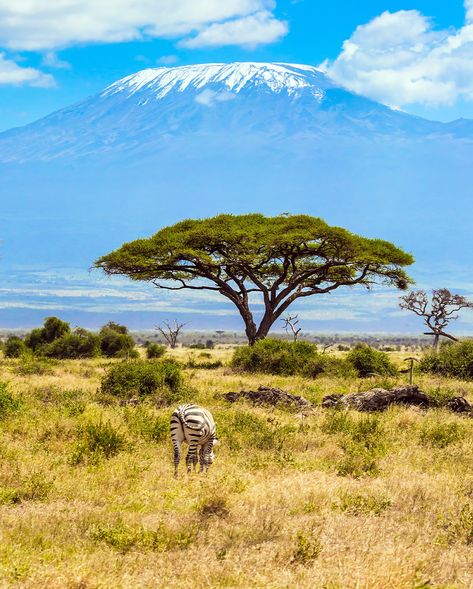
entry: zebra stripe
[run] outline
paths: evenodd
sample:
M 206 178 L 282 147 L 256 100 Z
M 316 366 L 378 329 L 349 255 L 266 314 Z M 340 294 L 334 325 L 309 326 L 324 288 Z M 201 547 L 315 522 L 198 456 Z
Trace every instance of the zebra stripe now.
M 198 460 L 197 454 L 199 451 L 200 472 L 206 471 L 214 459 L 213 448 L 217 441 L 215 422 L 210 412 L 204 408 L 193 404 L 186 404 L 178 407 L 171 416 L 170 425 L 171 436 L 174 452 L 174 464 L 175 470 L 174 474 L 177 478 L 180 459 L 181 443 L 186 442 L 189 446 L 186 458 L 187 472 L 191 472 L 191 465 L 195 470 Z

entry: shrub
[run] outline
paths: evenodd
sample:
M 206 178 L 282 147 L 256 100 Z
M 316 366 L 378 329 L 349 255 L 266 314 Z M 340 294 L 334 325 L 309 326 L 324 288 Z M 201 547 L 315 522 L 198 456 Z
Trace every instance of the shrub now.
M 334 505 L 334 508 L 353 516 L 378 516 L 390 507 L 391 503 L 390 499 L 383 495 L 378 495 L 371 493 L 366 494 L 345 492 L 340 497 L 340 501 Z
M 318 532 L 314 530 L 310 531 L 300 531 L 296 537 L 296 544 L 292 555 L 291 562 L 305 566 L 310 565 L 317 559 L 321 552 L 322 546 Z
M 155 442 L 160 442 L 169 439 L 169 414 L 164 415 L 159 413 L 155 410 L 142 406 L 132 408 L 127 408 L 125 416 L 127 424 L 130 430 L 147 440 Z
M 223 365 L 222 361 L 218 360 L 213 361 L 209 361 L 197 362 L 192 359 L 187 363 L 187 368 L 194 369 L 216 369 L 222 367 Z
M 70 327 L 68 323 L 63 321 L 56 317 L 49 317 L 45 319 L 43 327 L 34 329 L 26 336 L 25 341 L 26 346 L 36 352 L 42 353 L 42 348 L 48 344 L 50 344 L 56 340 L 61 338 L 70 333 Z
M 62 359 L 73 359 L 97 357 L 100 353 L 100 341 L 98 336 L 82 328 L 77 328 L 74 332 L 65 334 L 51 343 L 42 347 L 42 354 L 48 357 Z
M 166 352 L 166 346 L 155 343 L 149 343 L 146 348 L 146 352 L 148 360 L 149 359 L 154 359 L 162 357 Z
M 126 326 L 120 325 L 114 322 L 110 322 L 101 328 L 99 335 L 100 339 L 100 346 L 102 354 L 107 357 L 132 357 L 134 351 L 135 343 L 133 337 L 129 334 Z
M 432 421 L 430 420 L 424 422 L 420 432 L 420 439 L 423 444 L 440 448 L 444 448 L 451 444 L 458 443 L 465 437 L 466 433 L 463 426 L 454 422 L 446 423 L 439 420 Z
M 122 362 L 113 366 L 102 379 L 101 390 L 103 394 L 126 400 L 135 397 L 142 398 L 154 395 L 162 403 L 169 404 L 181 399 L 185 392 L 183 384 L 183 378 L 180 366 L 174 362 L 170 361 L 150 362 L 138 360 Z
M 19 358 L 27 351 L 27 347 L 24 341 L 20 337 L 16 336 L 9 336 L 5 343 L 4 349 L 4 353 L 5 357 L 10 358 Z
M 21 405 L 21 401 L 10 393 L 5 383 L 0 382 L 0 420 L 6 417 L 11 413 L 17 411 Z
M 366 344 L 358 344 L 355 348 L 348 353 L 346 357 L 347 361 L 353 365 L 357 371 L 360 377 L 365 377 L 373 375 L 395 376 L 398 372 L 390 360 L 388 355 L 383 352 L 378 351 Z
M 261 372 L 273 374 L 292 375 L 296 374 L 305 368 L 305 367 L 317 354 L 317 345 L 306 342 L 289 342 L 276 339 L 267 338 L 258 341 L 252 346 L 241 346 L 236 349 L 233 355 L 232 362 L 232 366 L 236 369 L 248 372 Z
M 38 358 L 33 357 L 30 352 L 30 355 L 26 355 L 22 356 L 21 363 L 15 367 L 15 371 L 18 375 L 22 376 L 37 375 L 49 375 L 54 374 L 53 367 L 55 363 L 53 360 Z
M 71 464 L 78 464 L 86 460 L 92 463 L 96 463 L 102 458 L 109 459 L 130 446 L 122 433 L 115 429 L 113 425 L 109 422 L 103 422 L 101 421 L 97 424 L 90 422 L 78 428 L 79 441 L 72 455 L 71 460 Z
M 438 352 L 431 350 L 424 355 L 419 364 L 419 369 L 424 372 L 428 372 L 450 377 L 467 380 L 473 380 L 473 341 L 465 341 L 457 343 L 451 343 L 443 344 Z

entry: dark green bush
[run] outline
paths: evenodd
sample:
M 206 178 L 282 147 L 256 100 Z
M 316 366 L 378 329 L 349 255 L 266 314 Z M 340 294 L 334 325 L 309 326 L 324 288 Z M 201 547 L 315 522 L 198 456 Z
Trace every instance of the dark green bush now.
M 419 369 L 424 372 L 428 372 L 450 377 L 466 380 L 473 380 L 473 341 L 470 340 L 457 343 L 448 343 L 441 346 L 438 352 L 432 350 L 426 353 L 422 358 L 419 364 Z
M 346 359 L 349 362 L 355 367 L 360 377 L 365 377 L 375 375 L 395 376 L 398 372 L 397 369 L 391 361 L 386 353 L 378 351 L 366 344 L 359 344 L 347 354 Z
M 121 362 L 111 367 L 102 380 L 101 389 L 103 394 L 126 400 L 135 397 L 142 398 L 154 395 L 161 403 L 170 404 L 184 397 L 186 391 L 184 386 L 181 368 L 176 362 L 170 361 L 151 362 L 139 360 Z
M 211 361 L 196 362 L 196 361 L 192 359 L 190 360 L 189 360 L 186 366 L 191 369 L 216 369 L 222 367 L 223 365 L 222 361 L 219 360 Z
M 27 351 L 27 347 L 24 341 L 20 337 L 16 336 L 9 336 L 6 341 L 4 347 L 4 353 L 5 357 L 10 358 L 19 358 Z
M 146 346 L 146 350 L 147 358 L 150 359 L 154 359 L 162 357 L 166 352 L 166 346 L 155 343 L 150 343 Z
M 134 353 L 135 343 L 133 337 L 129 334 L 126 326 L 120 325 L 114 322 L 110 322 L 101 328 L 99 335 L 100 339 L 100 346 L 102 354 L 107 357 L 136 357 Z
M 26 336 L 25 341 L 26 346 L 37 353 L 41 353 L 44 347 L 65 336 L 70 333 L 70 327 L 68 323 L 63 321 L 56 317 L 49 317 L 45 319 L 43 327 L 34 329 Z
M 356 376 L 356 372 L 351 364 L 347 363 L 344 359 L 336 358 L 328 354 L 319 354 L 316 345 L 311 343 L 302 341 L 290 342 L 282 340 L 268 338 L 257 342 L 252 346 L 240 346 L 234 352 L 231 364 L 234 369 L 249 372 L 259 372 L 284 375 L 301 375 L 313 378 L 323 374 L 330 376 L 341 376 L 345 377 Z
M 100 353 L 100 340 L 97 335 L 81 328 L 77 328 L 72 332 L 67 333 L 59 338 L 41 348 L 42 354 L 47 357 L 62 359 L 75 359 L 97 357 Z

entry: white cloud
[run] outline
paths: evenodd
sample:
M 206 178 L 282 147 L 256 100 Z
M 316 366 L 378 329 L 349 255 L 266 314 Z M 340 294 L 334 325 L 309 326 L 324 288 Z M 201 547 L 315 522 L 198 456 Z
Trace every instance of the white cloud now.
M 4 53 L 0 53 L 0 85 L 28 85 L 40 87 L 49 87 L 54 85 L 54 80 L 51 76 L 31 67 L 21 67 L 13 61 L 6 58 Z
M 198 95 L 195 99 L 196 102 L 205 106 L 209 106 L 210 107 L 219 102 L 226 102 L 232 100 L 236 97 L 233 93 L 229 92 L 216 92 L 206 88 L 203 92 Z
M 459 99 L 473 100 L 473 0 L 465 0 L 466 18 L 465 25 L 459 29 L 436 30 L 431 20 L 416 10 L 404 10 L 392 13 L 385 12 L 368 23 L 358 27 L 350 38 L 344 42 L 342 51 L 334 61 L 326 61 L 322 66 L 333 80 L 349 89 L 394 107 L 418 103 L 428 105 L 452 104 Z
M 70 63 L 60 59 L 57 54 L 53 51 L 48 51 L 43 55 L 42 64 L 43 66 L 56 69 L 70 69 L 71 67 Z
M 189 48 L 213 47 L 214 46 L 237 45 L 244 46 L 251 48 L 263 44 L 271 43 L 279 40 L 288 33 L 288 27 L 286 22 L 278 20 L 269 11 L 262 11 L 244 17 L 220 23 L 216 23 L 209 26 L 200 32 L 195 37 L 181 41 L 180 45 Z
M 172 54 L 168 55 L 164 55 L 158 58 L 156 61 L 157 64 L 162 65 L 168 66 L 176 64 L 179 60 L 179 56 Z
M 220 34 L 226 40 L 230 34 L 233 43 L 239 44 L 238 33 L 242 36 L 241 42 L 257 44 L 272 41 L 276 30 L 286 27 L 274 18 L 271 12 L 276 4 L 273 0 L 112 0 L 37 0 L 0 0 L 0 46 L 16 50 L 55 50 L 78 44 L 98 42 L 120 42 L 152 37 L 180 38 L 193 33 L 203 33 L 219 22 L 225 27 L 228 20 L 227 35 Z M 230 19 L 241 19 L 249 16 L 253 32 L 249 31 Z M 279 36 L 283 34 L 280 29 Z

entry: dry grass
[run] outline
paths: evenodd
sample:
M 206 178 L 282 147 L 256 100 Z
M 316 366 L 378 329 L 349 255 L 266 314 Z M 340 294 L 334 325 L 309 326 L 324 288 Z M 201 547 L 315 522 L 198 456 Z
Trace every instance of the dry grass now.
M 187 371 L 188 382 L 195 388 L 195 401 L 210 408 L 216 417 L 220 440 L 216 461 L 206 476 L 193 475 L 174 480 L 170 443 L 152 425 L 168 417 L 170 409 L 100 405 L 96 392 L 108 360 L 66 361 L 49 365 L 45 374 L 18 374 L 18 361 L 1 361 L 2 378 L 17 402 L 0 420 L 0 587 L 65 589 L 120 588 L 203 588 L 446 589 L 473 588 L 473 421 L 444 412 L 396 408 L 379 417 L 318 411 L 303 421 L 296 415 L 276 409 L 266 410 L 245 405 L 231 406 L 218 397 L 218 393 L 266 384 L 281 387 L 318 403 L 325 393 L 364 389 L 381 382 L 373 378 L 367 382 L 233 374 L 228 368 Z M 74 462 L 85 424 L 106 424 L 118 437 L 116 452 Z M 419 382 L 425 390 L 473 396 L 473 384 L 420 376 Z M 231 351 L 220 349 L 211 352 L 213 358 L 227 360 Z M 181 360 L 192 354 L 198 361 L 201 351 L 176 350 Z

